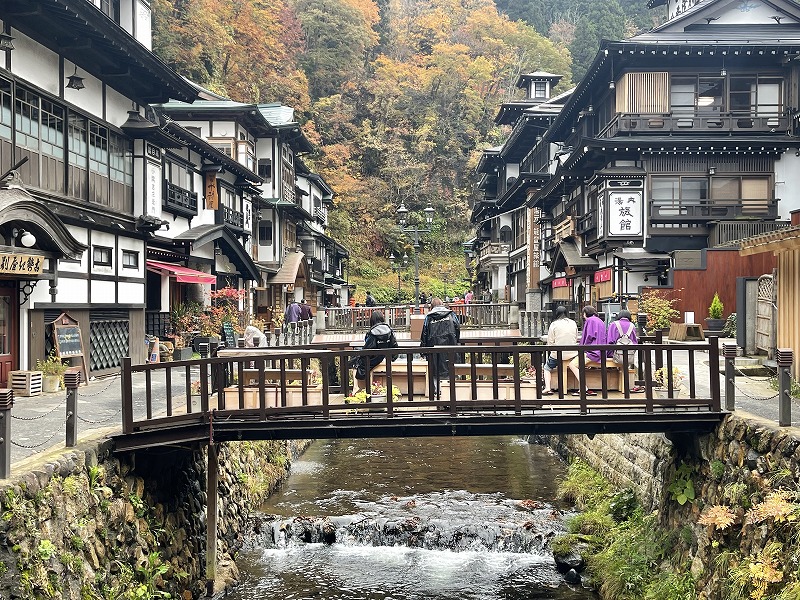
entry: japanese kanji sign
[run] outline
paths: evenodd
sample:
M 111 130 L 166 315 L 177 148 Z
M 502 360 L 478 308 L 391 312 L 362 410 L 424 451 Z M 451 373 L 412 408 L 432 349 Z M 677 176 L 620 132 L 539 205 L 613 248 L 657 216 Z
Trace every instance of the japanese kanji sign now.
M 608 221 L 608 236 L 642 236 L 642 192 L 613 192 L 609 194 Z
M 0 254 L 0 273 L 5 274 L 36 275 L 40 275 L 42 271 L 44 260 L 44 256 L 21 254 Z

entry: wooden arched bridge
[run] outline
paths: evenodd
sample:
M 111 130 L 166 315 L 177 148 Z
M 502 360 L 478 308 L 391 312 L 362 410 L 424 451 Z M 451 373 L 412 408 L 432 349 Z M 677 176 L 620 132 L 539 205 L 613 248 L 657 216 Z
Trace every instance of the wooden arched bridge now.
M 461 346 L 430 348 L 403 346 L 397 350 L 356 350 L 347 342 L 288 348 L 233 349 L 220 351 L 216 358 L 140 365 L 124 360 L 122 375 L 123 431 L 115 438 L 117 449 L 123 451 L 162 445 L 260 439 L 313 439 L 342 437 L 442 436 L 463 435 L 662 432 L 706 432 L 714 428 L 726 413 L 721 408 L 719 351 L 716 338 L 692 345 L 661 344 L 649 337 L 637 347 L 631 364 L 616 365 L 610 357 L 594 368 L 588 367 L 583 352 L 578 353 L 580 381 L 576 380 L 563 360 L 552 376 L 556 394 L 543 394 L 543 362 L 546 352 L 553 351 L 560 358 L 570 351 L 581 350 L 578 346 L 544 347 L 539 338 L 482 338 L 466 339 Z M 353 397 L 348 363 L 358 355 L 386 357 L 367 381 L 368 392 Z M 437 354 L 446 354 L 451 364 L 451 377 L 442 383 L 438 397 L 426 360 Z M 615 346 L 603 346 L 610 354 Z M 381 393 L 383 388 L 395 393 Z

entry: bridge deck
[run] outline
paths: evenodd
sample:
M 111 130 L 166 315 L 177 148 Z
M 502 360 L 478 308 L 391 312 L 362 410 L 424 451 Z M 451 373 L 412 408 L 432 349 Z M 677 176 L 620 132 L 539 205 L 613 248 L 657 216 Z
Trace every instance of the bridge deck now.
M 384 361 L 381 382 L 390 388 L 402 383 L 402 395 L 358 405 L 345 400 L 351 393 L 348 365 L 353 356 L 391 356 L 391 350 L 354 350 L 338 342 L 331 348 L 279 349 L 273 348 L 224 351 L 217 358 L 133 366 L 127 358 L 123 367 L 123 434 L 116 439 L 119 450 L 193 441 L 205 442 L 241 439 L 264 439 L 562 433 L 691 432 L 708 431 L 718 424 L 724 413 L 720 407 L 719 356 L 715 339 L 699 345 L 640 344 L 634 365 L 616 365 L 609 358 L 595 369 L 587 369 L 583 352 L 579 356 L 581 382 L 564 381 L 557 396 L 542 395 L 543 371 L 538 367 L 533 375 L 524 365 L 541 365 L 548 350 L 560 355 L 579 346 L 543 347 L 536 339 L 516 338 L 499 345 L 496 339 L 487 339 L 484 346 L 471 339 L 470 345 L 441 348 L 400 348 L 401 359 L 390 364 Z M 442 384 L 441 398 L 437 398 L 425 358 L 444 353 L 455 367 L 454 376 Z M 145 374 L 144 402 L 133 400 L 132 377 L 137 372 Z M 656 390 L 654 376 L 660 367 L 668 376 L 664 391 Z M 154 377 L 164 382 L 164 393 L 153 393 Z M 597 388 L 596 397 L 584 393 L 589 380 Z M 633 392 L 634 383 L 643 385 L 643 393 Z M 568 387 L 585 390 L 573 396 Z M 686 376 L 686 386 L 680 384 L 678 374 Z M 620 377 L 619 372 L 630 372 L 630 377 Z

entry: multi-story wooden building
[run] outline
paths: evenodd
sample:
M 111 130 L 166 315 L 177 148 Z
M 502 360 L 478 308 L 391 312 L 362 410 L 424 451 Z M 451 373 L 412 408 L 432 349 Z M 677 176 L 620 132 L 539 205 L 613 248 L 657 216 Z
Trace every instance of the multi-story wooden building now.
M 521 163 L 519 179 L 531 178 L 525 193 L 528 207 L 540 210 L 541 268 L 532 268 L 530 285 L 542 289 L 542 309 L 561 301 L 577 309 L 590 302 L 612 314 L 626 296 L 634 296 L 647 286 L 673 287 L 683 310 L 694 312 L 698 320 L 704 317 L 715 291 L 719 291 L 728 313 L 735 309 L 736 276 L 760 275 L 766 266 L 730 251 L 710 270 L 708 256 L 743 238 L 783 226 L 799 200 L 792 192 L 800 182 L 800 142 L 797 137 L 800 12 L 792 2 L 732 2 L 712 0 L 703 2 L 668 2 L 669 21 L 656 29 L 624 41 L 603 41 L 595 60 L 540 140 L 531 145 Z M 535 182 L 545 171 L 549 175 L 541 186 Z M 702 278 L 691 276 L 703 270 Z

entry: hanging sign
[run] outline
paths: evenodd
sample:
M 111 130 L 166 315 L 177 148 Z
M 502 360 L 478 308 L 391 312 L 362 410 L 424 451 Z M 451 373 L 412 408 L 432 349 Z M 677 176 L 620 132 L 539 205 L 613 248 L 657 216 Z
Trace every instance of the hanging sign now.
M 568 287 L 569 283 L 566 277 L 561 277 L 563 278 L 557 278 L 552 281 L 552 287 L 555 288 Z
M 611 281 L 612 275 L 612 270 L 611 267 L 596 271 L 594 274 L 594 284 Z
M 0 273 L 5 274 L 40 275 L 42 271 L 44 261 L 44 257 L 38 255 L 18 254 L 0 254 Z
M 613 192 L 609 193 L 608 230 L 608 236 L 622 236 L 629 237 L 642 235 L 642 192 Z
M 219 197 L 218 193 L 216 172 L 210 171 L 205 173 L 205 191 L 206 209 L 215 210 L 218 208 Z

